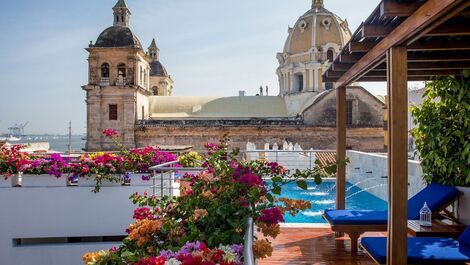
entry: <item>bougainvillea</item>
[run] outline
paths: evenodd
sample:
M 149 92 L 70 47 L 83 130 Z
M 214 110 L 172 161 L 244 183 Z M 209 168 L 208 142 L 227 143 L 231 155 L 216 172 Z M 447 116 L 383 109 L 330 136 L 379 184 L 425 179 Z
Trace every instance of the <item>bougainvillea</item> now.
M 259 230 L 266 238 L 256 240 L 253 246 L 254 254 L 259 258 L 269 257 L 273 251 L 270 241 L 280 233 L 280 223 L 284 221 L 283 215 L 285 212 L 296 213 L 301 210 L 311 207 L 311 203 L 298 200 L 277 198 L 282 186 L 290 182 L 297 182 L 299 187 L 306 189 L 306 179 L 311 179 L 319 184 L 326 170 L 317 166 L 313 169 L 290 171 L 276 163 L 261 161 L 237 161 L 238 150 L 228 151 L 228 139 L 224 137 L 219 144 L 207 144 L 208 152 L 203 157 L 201 165 L 206 169 L 196 174 L 187 174 L 180 180 L 186 184 L 179 197 L 165 197 L 159 198 L 154 195 L 134 193 L 130 198 L 138 207 L 134 212 L 135 223 L 128 228 L 128 236 L 118 250 L 109 254 L 106 260 L 111 263 L 103 262 L 99 264 L 151 264 L 165 260 L 165 265 L 178 264 L 240 264 L 243 260 L 242 253 L 246 222 L 249 217 L 254 219 Z M 264 180 L 270 179 L 269 186 Z

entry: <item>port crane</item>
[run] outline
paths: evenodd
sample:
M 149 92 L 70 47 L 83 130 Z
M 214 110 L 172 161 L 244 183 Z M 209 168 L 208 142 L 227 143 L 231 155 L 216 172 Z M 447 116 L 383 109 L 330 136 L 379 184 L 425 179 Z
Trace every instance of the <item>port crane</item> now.
M 14 126 L 8 128 L 9 134 L 10 136 L 17 137 L 21 137 L 25 135 L 24 133 L 24 129 L 27 125 L 30 122 L 26 122 L 26 123 L 15 124 Z

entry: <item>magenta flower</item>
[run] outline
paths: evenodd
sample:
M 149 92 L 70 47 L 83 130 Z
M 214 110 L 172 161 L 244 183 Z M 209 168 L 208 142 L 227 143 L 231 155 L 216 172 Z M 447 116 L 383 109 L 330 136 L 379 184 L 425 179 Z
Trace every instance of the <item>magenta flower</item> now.
M 251 173 L 246 173 L 240 177 L 239 182 L 247 185 L 248 187 L 263 186 L 263 182 L 261 178 L 258 176 Z
M 261 210 L 261 216 L 257 219 L 260 221 L 267 224 L 277 224 L 280 222 L 284 222 L 284 220 L 282 212 L 276 207 L 272 208 L 270 208 Z
M 103 129 L 103 134 L 107 137 L 113 137 L 118 135 L 118 131 L 113 129 L 108 128 L 104 130 Z

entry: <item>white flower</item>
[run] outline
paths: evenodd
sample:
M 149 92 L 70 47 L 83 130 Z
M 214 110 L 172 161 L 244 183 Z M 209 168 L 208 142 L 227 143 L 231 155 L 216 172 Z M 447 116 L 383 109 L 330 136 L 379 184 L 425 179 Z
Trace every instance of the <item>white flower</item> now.
M 172 258 L 170 259 L 164 263 L 166 264 L 164 265 L 180 265 L 183 263 L 174 258 Z

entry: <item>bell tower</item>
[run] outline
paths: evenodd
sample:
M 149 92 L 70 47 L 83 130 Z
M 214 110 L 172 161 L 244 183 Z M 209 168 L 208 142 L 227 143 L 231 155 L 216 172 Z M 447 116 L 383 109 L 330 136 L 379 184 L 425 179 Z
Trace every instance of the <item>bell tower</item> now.
M 125 2 L 125 0 L 119 0 L 113 8 L 114 14 L 114 26 L 129 27 L 130 25 L 130 17 L 131 13 L 127 6 Z

